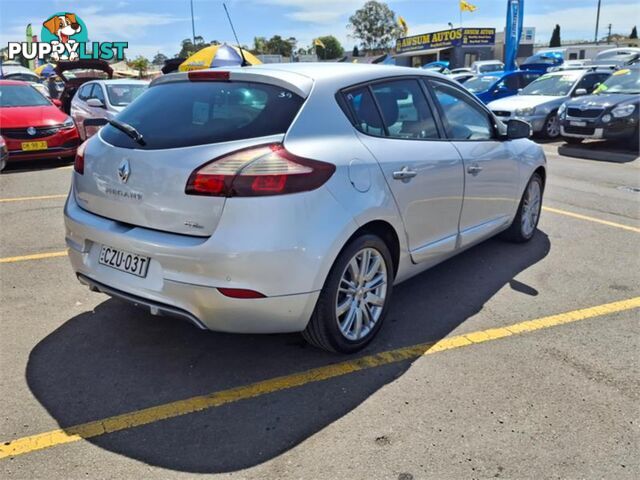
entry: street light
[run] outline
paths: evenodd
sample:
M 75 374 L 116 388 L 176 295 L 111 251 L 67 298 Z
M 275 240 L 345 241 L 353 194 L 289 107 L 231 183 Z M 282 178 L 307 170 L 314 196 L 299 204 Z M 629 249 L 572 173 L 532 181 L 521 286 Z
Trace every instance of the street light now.
M 450 29 L 453 29 L 454 28 L 454 24 L 453 26 L 452 22 L 448 22 L 448 27 L 449 25 Z

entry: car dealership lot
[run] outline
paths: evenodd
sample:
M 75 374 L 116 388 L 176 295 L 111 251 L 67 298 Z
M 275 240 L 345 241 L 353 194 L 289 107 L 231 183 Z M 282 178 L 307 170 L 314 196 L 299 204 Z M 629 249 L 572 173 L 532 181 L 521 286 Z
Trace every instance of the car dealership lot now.
M 232 473 L 238 478 L 480 478 L 601 477 L 634 478 L 640 475 L 638 417 L 640 359 L 639 213 L 640 161 L 606 162 L 557 156 L 558 143 L 546 143 L 549 177 L 539 232 L 531 243 L 518 246 L 493 239 L 397 287 L 383 331 L 365 351 L 354 357 L 331 355 L 306 345 L 298 335 L 247 336 L 204 333 L 179 320 L 159 318 L 82 287 L 74 278 L 65 255 L 62 209 L 72 169 L 55 163 L 44 169 L 12 169 L 0 178 L 0 352 L 2 408 L 0 438 L 0 470 L 2 478 L 98 477 L 102 478 L 189 477 L 196 473 Z

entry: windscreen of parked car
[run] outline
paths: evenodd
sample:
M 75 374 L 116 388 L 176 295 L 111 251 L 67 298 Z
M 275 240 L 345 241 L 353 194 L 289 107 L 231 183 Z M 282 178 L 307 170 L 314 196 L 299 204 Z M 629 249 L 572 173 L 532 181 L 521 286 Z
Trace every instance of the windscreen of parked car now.
M 45 97 L 31 86 L 29 85 L 0 85 L 0 107 L 11 107 L 34 106 L 46 106 L 52 104 Z
M 480 75 L 471 78 L 465 82 L 465 88 L 473 93 L 483 92 L 487 90 L 495 83 L 500 79 L 500 77 L 491 75 Z
M 284 88 L 271 85 L 246 82 L 178 82 L 157 85 L 151 88 L 118 115 L 117 119 L 134 127 L 143 135 L 145 145 L 138 144 L 123 132 L 108 124 L 101 131 L 101 136 L 106 142 L 119 147 L 143 149 L 164 149 L 209 144 L 285 133 L 288 129 L 304 100 L 299 96 Z
M 569 72 L 561 74 L 547 74 L 543 75 L 531 83 L 520 92 L 521 95 L 559 96 L 564 96 L 568 95 L 572 87 L 582 74 L 581 72 Z
M 503 65 L 499 64 L 488 64 L 486 65 L 480 65 L 479 68 L 479 72 L 482 73 L 486 73 L 498 71 L 502 71 L 504 69 Z
M 615 72 L 603 83 L 596 89 L 595 93 L 600 94 L 640 94 L 640 69 L 623 69 Z
M 113 106 L 127 106 L 147 89 L 149 85 L 141 84 L 107 84 L 106 88 L 109 101 Z

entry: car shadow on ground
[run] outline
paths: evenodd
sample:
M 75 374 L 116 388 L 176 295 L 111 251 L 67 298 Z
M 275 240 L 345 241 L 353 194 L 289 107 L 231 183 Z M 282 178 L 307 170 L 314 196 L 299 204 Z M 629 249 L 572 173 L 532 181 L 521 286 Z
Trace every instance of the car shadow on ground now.
M 26 371 L 26 378 L 31 391 L 62 428 L 155 405 L 230 388 L 273 377 L 286 375 L 354 358 L 329 354 L 306 345 L 299 335 L 231 335 L 200 331 L 185 322 L 155 316 L 109 298 L 95 309 L 72 318 L 41 341 L 31 352 Z M 280 455 L 353 410 L 379 389 L 406 372 L 412 361 L 403 361 L 234 403 L 136 428 L 88 439 L 101 448 L 163 468 L 196 473 L 229 472 L 251 467 Z M 539 231 L 529 244 L 512 244 L 492 239 L 398 286 L 386 322 L 377 338 L 360 356 L 443 338 L 470 317 L 479 312 L 498 290 L 507 285 L 524 295 L 537 295 L 536 287 L 513 280 L 519 273 L 543 259 L 551 249 L 547 235 Z
M 11 161 L 7 162 L 6 168 L 0 173 L 3 175 L 22 173 L 52 169 L 73 165 L 74 158 L 59 159 L 29 160 Z
M 640 152 L 631 148 L 626 143 L 601 140 L 594 141 L 586 141 L 579 144 L 574 144 L 564 143 L 558 147 L 558 154 L 560 155 L 584 159 L 616 163 L 628 163 L 637 160 L 640 155 Z

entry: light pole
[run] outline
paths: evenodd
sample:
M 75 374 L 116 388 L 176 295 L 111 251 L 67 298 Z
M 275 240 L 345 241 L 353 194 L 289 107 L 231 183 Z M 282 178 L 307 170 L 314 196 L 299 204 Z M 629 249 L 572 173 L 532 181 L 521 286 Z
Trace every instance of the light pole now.
M 453 30 L 454 26 L 452 22 L 448 22 L 448 25 L 451 30 L 452 28 Z
M 598 38 L 599 20 L 600 16 L 601 0 L 598 0 L 597 11 L 596 23 L 595 32 L 595 43 L 598 44 Z

